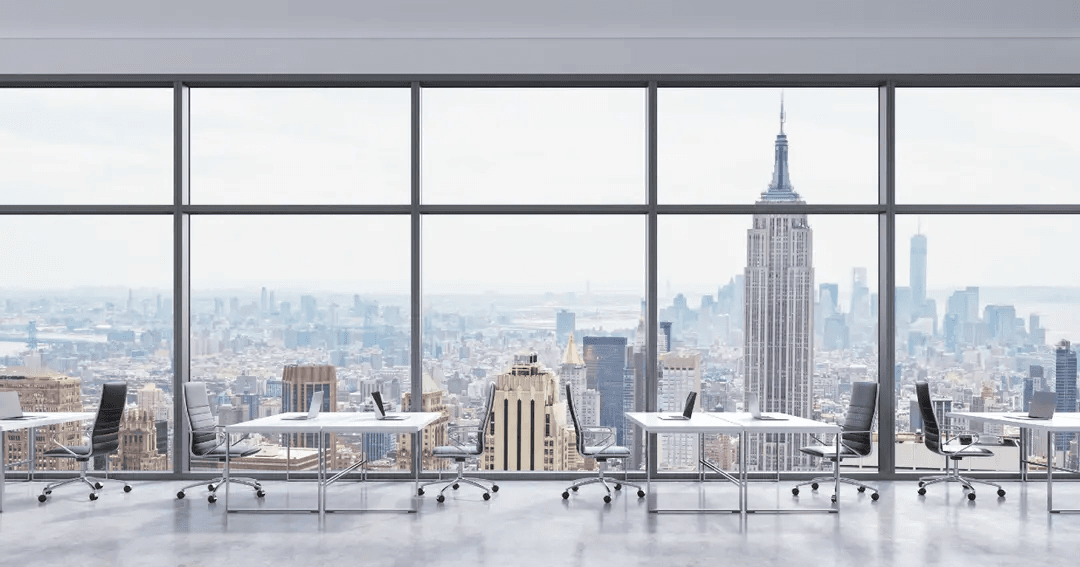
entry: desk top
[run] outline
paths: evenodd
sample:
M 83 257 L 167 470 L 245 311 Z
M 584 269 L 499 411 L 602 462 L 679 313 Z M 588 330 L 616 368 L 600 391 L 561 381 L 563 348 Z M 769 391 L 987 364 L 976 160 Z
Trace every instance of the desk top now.
M 756 420 L 747 412 L 699 412 L 694 414 L 690 420 L 660 420 L 658 415 L 672 415 L 672 412 L 630 412 L 625 414 L 627 418 L 650 433 L 739 433 L 745 431 L 751 433 L 809 433 L 824 434 L 840 432 L 840 427 L 835 424 L 826 423 L 784 414 L 771 414 L 787 418 L 783 420 Z
M 295 412 L 290 412 L 266 417 L 226 426 L 225 431 L 231 433 L 315 433 L 319 432 L 334 433 L 413 433 L 418 432 L 441 416 L 439 412 L 408 412 L 397 414 L 406 418 L 401 420 L 377 420 L 374 412 L 322 412 L 314 419 L 305 420 L 285 419 L 306 414 Z
M 58 424 L 76 421 L 82 421 L 93 420 L 96 416 L 96 412 L 24 412 L 24 415 L 31 416 L 37 416 L 33 419 L 0 420 L 0 431 L 12 431 L 27 428 Z
M 1080 412 L 1069 412 L 1055 413 L 1052 418 L 1045 420 L 1028 419 L 1020 416 L 1027 414 L 1015 412 L 948 412 L 947 417 L 966 419 L 976 419 L 984 421 L 1046 431 L 1066 431 L 1071 432 L 1080 431 Z
M 755 420 L 749 412 L 719 412 L 707 414 L 716 418 L 740 425 L 748 433 L 802 433 L 825 434 L 840 433 L 840 425 L 829 423 L 821 422 L 786 414 L 773 412 L 767 414 L 787 418 L 782 420 Z

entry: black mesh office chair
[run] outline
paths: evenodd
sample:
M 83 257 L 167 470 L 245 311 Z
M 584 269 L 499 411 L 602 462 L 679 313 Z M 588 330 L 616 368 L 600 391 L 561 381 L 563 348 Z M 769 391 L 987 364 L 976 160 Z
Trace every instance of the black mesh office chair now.
M 844 424 L 841 427 L 839 455 L 835 444 L 825 444 L 800 448 L 801 452 L 839 464 L 844 458 L 862 458 L 870 455 L 873 449 L 872 434 L 877 404 L 878 384 L 873 382 L 854 382 L 852 386 L 852 394 Z M 816 491 L 821 483 L 831 483 L 835 479 L 831 476 L 822 476 L 797 484 L 792 490 L 793 495 L 799 495 L 799 487 L 809 484 Z M 850 478 L 840 477 L 841 482 L 856 486 L 861 494 L 868 488 L 872 490 L 871 499 L 875 501 L 879 499 L 878 489 Z M 832 495 L 832 501 L 836 502 L 836 495 Z
M 977 445 L 984 434 L 955 427 L 943 428 L 939 426 L 930 395 L 928 382 L 920 382 L 915 384 L 923 425 L 924 445 L 933 452 L 948 458 L 945 475 L 920 478 L 918 494 L 925 495 L 927 486 L 941 482 L 959 482 L 967 492 L 968 500 L 975 500 L 976 494 L 972 484 L 979 483 L 996 487 L 998 496 L 1003 498 L 1007 492 L 999 485 L 992 482 L 963 477 L 959 473 L 959 463 L 963 458 L 992 457 L 995 453 L 983 447 Z M 962 441 L 958 444 L 952 444 L 951 441 Z
M 58 487 L 77 482 L 81 482 L 90 487 L 92 491 L 89 496 L 90 501 L 98 500 L 98 491 L 103 487 L 102 480 L 108 480 L 108 459 L 106 458 L 106 479 L 87 476 L 89 460 L 99 456 L 106 456 L 117 451 L 119 447 L 119 432 L 126 401 L 127 384 L 123 382 L 111 382 L 103 385 L 101 400 L 93 428 L 89 432 L 89 444 L 67 447 L 58 443 L 59 447 L 47 450 L 43 455 L 52 458 L 73 459 L 81 464 L 80 476 L 46 485 L 38 498 L 39 502 L 46 502 L 50 494 Z M 124 492 L 130 492 L 133 488 L 124 481 Z
M 459 489 L 459 483 L 469 484 L 484 490 L 483 499 L 490 500 L 490 492 L 498 492 L 499 488 L 497 484 L 492 483 L 490 489 L 481 480 L 464 477 L 464 463 L 470 457 L 482 455 L 485 448 L 485 433 L 490 425 L 496 389 L 495 383 L 491 382 L 488 387 L 485 410 L 478 426 L 449 426 L 447 433 L 449 445 L 443 446 L 438 446 L 433 449 L 433 456 L 440 458 L 454 459 L 458 465 L 457 474 L 455 478 L 449 481 L 438 480 L 422 484 L 418 489 L 417 494 L 423 496 L 425 487 L 434 484 L 447 483 L 440 491 L 437 497 L 437 502 L 443 503 L 445 499 L 443 493 L 448 488 Z
M 608 492 L 604 497 L 605 504 L 610 502 L 612 486 L 609 486 L 609 480 L 603 476 L 607 460 L 622 460 L 631 457 L 631 451 L 626 447 L 614 445 L 615 437 L 615 432 L 614 428 L 602 426 L 587 426 L 580 424 L 575 409 L 570 385 L 567 383 L 565 390 L 566 400 L 571 418 L 575 427 L 577 451 L 584 457 L 595 459 L 599 464 L 598 476 L 575 480 L 562 494 L 563 499 L 569 499 L 571 489 L 574 493 L 582 486 L 587 484 L 598 483 L 602 484 Z M 623 484 L 639 489 L 637 493 L 639 498 L 645 496 L 645 492 L 639 485 L 627 482 L 624 474 L 624 479 L 621 483 L 615 482 L 613 488 L 620 491 Z
M 228 437 L 223 433 L 224 426 L 216 425 L 216 421 L 211 411 L 205 383 L 201 382 L 189 382 L 184 384 L 184 400 L 189 428 L 189 457 L 191 461 L 225 463 L 227 453 L 230 460 L 250 456 L 258 453 L 260 449 L 238 442 L 228 446 Z M 184 498 L 187 489 L 206 484 L 209 491 L 208 501 L 212 503 L 216 502 L 216 492 L 224 483 L 224 476 L 219 476 L 208 482 L 202 481 L 181 488 L 177 495 L 178 500 Z M 256 495 L 261 498 L 265 495 L 260 483 L 254 478 L 230 476 L 228 481 L 249 486 L 256 490 Z

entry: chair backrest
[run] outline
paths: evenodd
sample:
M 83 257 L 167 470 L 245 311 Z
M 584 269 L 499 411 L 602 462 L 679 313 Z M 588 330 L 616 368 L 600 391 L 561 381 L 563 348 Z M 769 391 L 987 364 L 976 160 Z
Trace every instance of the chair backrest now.
M 570 384 L 566 384 L 565 387 L 566 400 L 569 413 L 575 430 L 576 438 L 576 444 L 579 454 L 584 454 L 584 436 L 579 423 L 575 408 Z
M 925 446 L 934 453 L 941 454 L 940 441 L 940 431 L 930 394 L 928 382 L 916 382 L 916 391 L 918 399 L 918 404 L 922 418 L 923 423 L 922 427 L 924 442 Z
M 483 453 L 485 445 L 485 436 L 492 420 L 496 386 L 495 382 L 490 382 L 488 388 L 488 393 L 484 416 L 481 421 L 477 437 L 477 444 L 478 450 Z
M 872 435 L 869 431 L 872 429 L 877 405 L 878 384 L 874 382 L 854 382 L 852 386 L 852 395 L 843 427 L 845 431 L 842 435 L 844 445 L 862 456 L 868 456 L 872 451 Z
M 216 422 L 210 407 L 206 386 L 205 382 L 189 382 L 184 384 L 184 400 L 191 436 L 190 453 L 196 456 L 202 456 L 218 445 L 217 433 L 215 428 Z
M 122 382 L 110 382 L 103 385 L 101 400 L 91 436 L 91 455 L 96 456 L 110 453 L 116 451 L 119 447 L 119 432 L 126 402 L 127 383 Z

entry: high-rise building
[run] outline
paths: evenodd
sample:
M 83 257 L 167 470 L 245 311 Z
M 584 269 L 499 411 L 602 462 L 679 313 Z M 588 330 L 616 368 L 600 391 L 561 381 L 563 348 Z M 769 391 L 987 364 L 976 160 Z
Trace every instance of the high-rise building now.
M 447 445 L 447 435 L 450 418 L 449 411 L 444 400 L 445 391 L 438 384 L 426 371 L 422 376 L 422 382 L 423 388 L 421 400 L 421 411 L 440 413 L 440 417 L 422 430 L 420 442 L 423 470 L 440 470 L 449 468 L 453 463 L 449 459 L 438 458 L 433 455 L 434 447 Z M 408 470 L 411 466 L 412 447 L 412 434 L 400 434 L 398 438 L 397 468 Z M 407 409 L 411 407 L 412 392 L 407 392 L 402 395 L 402 408 Z
M 39 368 L 34 369 L 13 367 L 7 369 L 0 377 L 0 391 L 14 391 L 18 393 L 22 410 L 29 412 L 82 412 L 80 380 Z M 52 441 L 67 446 L 80 445 L 83 441 L 83 424 L 77 421 L 61 424 L 37 427 L 35 440 L 36 454 L 36 470 L 77 470 L 79 465 L 74 460 L 45 458 L 43 454 L 46 448 L 54 447 Z M 29 444 L 28 429 L 5 433 L 5 455 L 0 455 L 5 463 L 23 462 L 29 458 Z
M 809 418 L 812 412 L 814 274 L 812 260 L 812 233 L 805 214 L 759 214 L 754 214 L 753 227 L 748 232 L 745 284 L 744 394 L 758 394 L 763 411 L 781 412 Z M 778 466 L 780 471 L 790 469 L 805 461 L 798 449 L 801 440 L 795 436 L 755 436 L 747 448 L 748 461 L 753 465 Z M 784 115 L 781 107 L 781 129 L 776 139 L 773 177 L 767 191 L 762 193 L 759 205 L 804 203 L 791 185 L 788 169 L 788 141 L 783 131 Z M 765 456 L 778 459 L 776 463 L 765 463 Z
M 111 469 L 129 471 L 162 471 L 168 468 L 167 455 L 159 452 L 158 433 L 158 428 L 152 412 L 139 408 L 128 408 L 125 413 L 120 425 L 119 438 L 120 443 L 118 451 L 114 454 L 109 456 Z
M 916 314 L 920 316 L 927 298 L 926 291 L 927 240 L 924 234 L 917 234 L 911 237 L 910 246 L 910 257 L 909 284 L 911 291 L 913 308 Z
M 337 387 L 336 368 L 331 365 L 286 365 L 283 370 L 282 381 L 282 412 L 307 412 L 313 395 L 318 391 L 323 391 L 323 404 L 320 411 L 327 412 L 337 411 Z M 290 441 L 292 447 L 318 448 L 317 434 L 292 434 Z M 335 437 L 328 436 L 327 441 Z M 332 443 L 326 447 L 336 446 Z
M 491 429 L 485 437 L 485 450 L 481 468 L 488 470 L 565 470 L 567 466 L 567 440 L 572 430 L 565 424 L 566 405 L 560 394 L 558 378 L 539 362 L 536 352 L 515 354 L 513 365 L 497 377 Z
M 623 445 L 625 428 L 624 403 L 625 391 L 624 371 L 626 367 L 626 351 L 627 339 L 623 337 L 595 337 L 585 336 L 583 340 L 584 360 L 586 367 L 586 388 L 599 391 L 601 400 L 600 425 L 616 428 L 616 444 Z
M 1056 346 L 1055 353 L 1056 399 L 1056 412 L 1077 412 L 1077 355 L 1067 340 L 1063 340 Z M 1064 434 L 1058 433 L 1055 437 L 1056 449 L 1060 451 L 1067 450 L 1071 441 L 1075 434 Z
M 665 353 L 661 360 L 661 374 L 659 381 L 658 410 L 668 412 L 680 412 L 684 409 L 686 398 L 690 392 L 698 392 L 700 401 L 701 385 L 701 354 L 696 352 L 677 351 L 673 353 Z M 696 470 L 698 459 L 698 440 L 696 435 L 660 434 L 658 438 L 658 447 L 659 463 L 670 470 Z
M 595 390 L 586 389 L 586 367 L 584 361 L 580 355 L 575 343 L 573 333 L 568 336 L 565 352 L 559 366 L 560 395 L 567 384 L 570 387 L 578 416 L 583 425 L 599 425 L 599 393 Z M 568 409 L 564 421 L 567 425 L 572 422 Z
M 564 309 L 556 313 L 556 341 L 558 345 L 564 343 L 569 335 L 574 333 L 576 329 L 576 314 L 573 312 L 569 312 Z

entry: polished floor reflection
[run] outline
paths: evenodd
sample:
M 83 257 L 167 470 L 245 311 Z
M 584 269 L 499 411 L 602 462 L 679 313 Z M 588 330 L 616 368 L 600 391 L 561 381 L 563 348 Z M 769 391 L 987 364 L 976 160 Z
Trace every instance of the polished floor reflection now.
M 984 490 L 974 502 L 966 500 L 959 486 L 941 487 L 920 498 L 913 482 L 882 482 L 878 503 L 848 487 L 842 491 L 841 514 L 751 515 L 661 515 L 645 513 L 646 501 L 628 492 L 604 505 L 599 487 L 585 487 L 566 501 L 560 498 L 565 482 L 504 482 L 490 501 L 483 501 L 480 491 L 464 487 L 439 504 L 431 497 L 420 498 L 420 513 L 318 514 L 223 514 L 223 501 L 209 505 L 201 489 L 192 489 L 184 500 L 174 499 L 181 482 L 142 482 L 128 495 L 110 483 L 96 502 L 89 501 L 85 490 L 57 491 L 46 505 L 35 501 L 41 483 L 10 483 L 0 525 L 3 565 L 354 565 L 377 566 L 446 565 L 650 565 L 783 565 L 1006 565 L 1071 563 L 1080 549 L 1080 515 L 1047 515 L 1044 483 L 1003 483 L 1009 495 L 1003 500 Z M 709 483 L 704 491 L 693 483 L 654 483 L 655 495 L 664 507 L 737 507 L 737 491 L 729 485 Z M 411 484 L 374 483 L 365 488 L 352 484 L 332 487 L 328 496 L 338 506 L 395 506 L 408 503 Z M 753 506 L 828 507 L 829 490 L 803 491 L 798 499 L 791 497 L 789 484 L 754 483 L 749 491 Z M 264 506 L 306 506 L 314 503 L 314 484 L 269 482 Z M 1080 508 L 1080 484 L 1055 484 L 1055 504 Z M 241 487 L 233 493 L 238 505 L 259 505 L 251 491 Z

